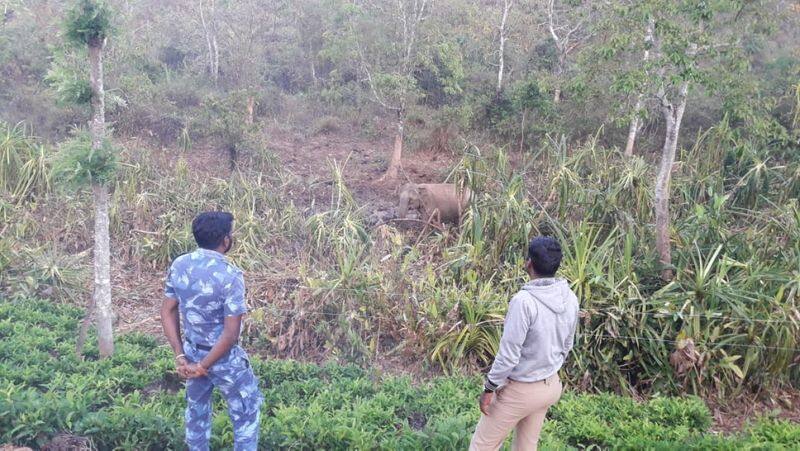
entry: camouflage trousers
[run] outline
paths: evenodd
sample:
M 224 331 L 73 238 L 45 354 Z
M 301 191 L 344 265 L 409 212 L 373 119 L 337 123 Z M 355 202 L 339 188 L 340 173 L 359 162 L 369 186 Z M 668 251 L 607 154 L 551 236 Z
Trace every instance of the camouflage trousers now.
M 234 432 L 234 449 L 245 451 L 256 450 L 259 436 L 260 408 L 263 398 L 258 386 L 258 380 L 254 374 L 244 350 L 238 346 L 234 346 L 229 352 L 208 369 L 208 376 L 189 379 L 186 384 L 186 394 L 187 406 L 185 414 L 186 430 L 186 443 L 191 451 L 208 451 L 211 434 L 212 414 L 212 394 L 214 387 L 218 388 L 226 400 Z M 199 362 L 205 357 L 208 351 L 198 349 L 189 343 L 184 343 L 184 351 L 189 362 Z

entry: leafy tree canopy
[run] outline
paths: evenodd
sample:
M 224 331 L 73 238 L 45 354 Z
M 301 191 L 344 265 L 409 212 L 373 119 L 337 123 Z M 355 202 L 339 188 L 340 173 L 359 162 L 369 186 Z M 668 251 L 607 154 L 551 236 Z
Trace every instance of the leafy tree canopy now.
M 67 13 L 65 23 L 65 36 L 68 41 L 77 45 L 97 45 L 105 39 L 113 30 L 111 21 L 112 11 L 105 1 L 101 0 L 78 0 L 74 6 Z

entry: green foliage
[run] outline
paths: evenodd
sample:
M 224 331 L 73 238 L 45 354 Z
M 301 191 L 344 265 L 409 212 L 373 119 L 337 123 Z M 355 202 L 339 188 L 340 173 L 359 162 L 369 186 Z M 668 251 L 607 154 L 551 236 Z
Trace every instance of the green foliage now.
M 93 148 L 90 134 L 83 130 L 77 130 L 73 137 L 61 143 L 53 164 L 53 178 L 64 184 L 76 186 L 86 186 L 92 184 L 107 184 L 114 180 L 117 164 L 117 152 L 110 140 L 104 139 L 99 149 Z
M 430 352 L 431 359 L 442 367 L 447 372 L 452 368 L 460 368 L 469 363 L 474 363 L 481 367 L 490 365 L 499 347 L 500 337 L 500 330 L 498 326 L 503 322 L 504 317 L 499 313 L 500 307 L 505 300 L 491 295 L 492 287 L 489 282 L 479 287 L 480 291 L 476 294 L 453 289 L 449 290 L 442 289 L 435 294 L 443 298 L 444 303 L 453 303 L 458 312 L 460 321 L 438 339 L 436 345 Z
M 145 260 L 150 262 L 156 267 L 161 268 L 168 267 L 175 258 L 194 249 L 196 245 L 186 222 L 186 218 L 174 211 L 168 211 L 158 217 L 156 221 L 157 228 L 154 235 L 149 235 L 142 237 L 141 248 L 142 256 Z
M 41 296 L 47 295 L 56 300 L 76 301 L 87 293 L 83 282 L 87 279 L 86 262 L 86 253 L 68 255 L 58 252 L 56 246 L 44 246 L 38 247 L 24 247 L 16 249 L 9 249 L 7 257 L 7 266 L 4 280 L 0 280 L 0 288 L 6 288 L 12 298 L 22 297 Z
M 419 65 L 415 73 L 416 83 L 423 92 L 425 104 L 439 106 L 452 103 L 463 94 L 463 86 L 466 76 L 463 64 L 463 57 L 457 44 L 453 42 L 444 42 L 425 50 L 428 51 L 421 56 Z
M 92 92 L 87 65 L 85 64 L 86 52 L 81 50 L 71 53 L 65 53 L 59 50 L 53 55 L 51 65 L 43 79 L 55 96 L 58 106 L 66 107 L 71 105 L 80 106 L 87 106 L 91 104 Z M 122 107 L 127 106 L 126 101 L 114 90 L 106 90 L 104 94 L 106 112 L 115 113 Z
M 49 191 L 51 183 L 50 173 L 45 147 L 37 141 L 22 124 L 13 125 L 0 121 L 0 193 L 8 197 L 10 201 L 22 201 L 35 194 L 43 194 Z
M 545 108 L 549 105 L 549 99 L 543 91 L 538 80 L 532 79 L 528 79 L 515 84 L 514 89 L 513 103 L 518 111 L 527 110 L 537 110 Z
M 65 21 L 65 36 L 67 40 L 77 45 L 81 45 L 98 46 L 112 31 L 112 22 L 113 13 L 109 5 L 103 0 L 76 0 L 74 5 L 67 13 Z
M 444 250 L 445 259 L 452 255 L 448 271 L 434 272 L 419 280 L 425 298 L 439 300 L 425 312 L 425 323 L 447 325 L 426 332 L 436 337 L 430 357 L 449 371 L 466 363 L 485 367 L 493 353 L 507 300 L 516 292 L 521 275 L 522 251 L 529 236 L 539 233 L 555 234 L 565 246 L 561 275 L 567 278 L 578 295 L 585 315 L 567 371 L 575 383 L 590 388 L 656 392 L 733 393 L 749 384 L 766 382 L 797 384 L 793 361 L 797 354 L 796 294 L 791 291 L 797 256 L 795 245 L 777 246 L 772 238 L 779 236 L 795 244 L 793 210 L 784 190 L 749 182 L 757 169 L 745 169 L 733 174 L 727 196 L 711 195 L 691 184 L 691 180 L 719 180 L 720 175 L 699 175 L 718 167 L 726 155 L 713 149 L 711 142 L 701 141 L 684 160 L 698 162 L 675 176 L 677 185 L 694 189 L 677 197 L 677 280 L 666 287 L 653 277 L 651 234 L 643 225 L 652 222 L 652 177 L 646 164 L 639 159 L 623 159 L 590 143 L 557 160 L 544 178 L 552 182 L 537 199 L 548 199 L 549 207 L 528 204 L 530 197 L 523 197 L 518 172 L 509 170 L 503 151 L 491 157 L 466 157 L 460 170 L 478 195 L 464 221 L 457 246 Z M 698 363 L 686 373 L 678 373 L 668 358 L 686 337 L 699 346 Z M 741 201 L 775 205 L 778 220 L 729 204 L 739 193 Z M 453 295 L 447 284 L 435 280 L 458 280 L 459 294 Z M 768 176 L 778 183 L 785 169 L 769 168 Z
M 501 92 L 487 91 L 477 98 L 477 106 L 473 107 L 480 109 L 473 118 L 477 123 L 471 125 L 476 128 L 485 128 L 493 132 L 502 134 L 510 138 L 519 139 L 524 138 L 528 141 L 535 139 L 541 139 L 547 133 L 554 133 L 559 125 L 557 119 L 554 115 L 554 106 L 542 80 L 533 77 L 513 82 Z M 534 146 L 525 145 L 529 148 Z
M 248 124 L 246 117 L 246 104 L 247 92 L 241 91 L 219 96 L 213 95 L 204 100 L 207 128 L 208 135 L 218 137 L 229 155 L 231 168 L 235 168 L 241 151 L 254 144 L 253 137 L 255 129 L 254 124 Z
M 63 104 L 88 104 L 91 102 L 92 92 L 91 84 L 85 74 L 79 74 L 66 67 L 53 65 L 46 75 L 45 80 L 54 91 L 59 102 Z
M 129 136 L 179 144 L 183 153 L 174 164 L 133 145 L 120 159 L 118 179 L 112 175 L 116 150 L 89 151 L 88 142 L 68 141 L 55 158 L 21 126 L 4 125 L 0 159 L 0 284 L 13 299 L 51 295 L 56 300 L 80 300 L 86 280 L 86 196 L 50 192 L 52 180 L 113 183 L 112 233 L 125 267 L 161 272 L 174 257 L 194 246 L 188 226 L 196 212 L 217 207 L 235 212 L 237 241 L 231 258 L 247 270 L 254 311 L 246 337 L 278 355 L 323 355 L 364 363 L 384 354 L 454 373 L 486 367 L 496 347 L 506 303 L 523 279 L 522 248 L 533 233 L 557 234 L 566 245 L 563 271 L 580 295 L 584 311 L 579 338 L 563 377 L 589 391 L 612 390 L 639 394 L 715 393 L 736 395 L 740 390 L 799 384 L 798 337 L 800 162 L 797 157 L 800 87 L 797 83 L 796 22 L 753 17 L 756 3 L 734 11 L 735 2 L 611 2 L 590 14 L 591 38 L 575 45 L 581 66 L 555 81 L 552 74 L 557 55 L 536 8 L 513 8 L 509 20 L 505 90 L 496 94 L 497 10 L 486 2 L 439 1 L 423 15 L 409 56 L 397 5 L 410 8 L 411 2 L 357 4 L 338 0 L 301 0 L 293 2 L 217 2 L 216 22 L 223 69 L 214 83 L 205 76 L 207 40 L 196 28 L 197 9 L 174 8 L 152 15 L 159 2 L 131 2 L 120 14 L 122 38 L 106 56 L 108 81 L 119 88 L 129 108 L 110 111 L 116 128 Z M 368 215 L 347 188 L 345 166 L 335 166 L 330 179 L 301 180 L 268 152 L 261 130 L 301 128 L 319 117 L 312 131 L 360 129 L 368 137 L 385 138 L 384 117 L 364 69 L 369 69 L 380 99 L 407 108 L 406 134 L 412 144 L 430 128 L 453 127 L 459 139 L 480 146 L 439 146 L 463 159 L 447 178 L 470 187 L 477 194 L 461 226 L 425 236 L 390 224 L 369 228 Z M 38 132 L 60 140 L 68 126 L 86 118 L 54 106 L 52 92 L 37 85 L 45 76 L 61 100 L 88 100 L 82 62 L 65 61 L 47 9 L 36 5 L 10 11 L 0 31 L 0 116 L 30 120 Z M 642 109 L 641 158 L 624 159 L 615 151 L 634 98 L 643 91 L 648 109 L 657 86 L 678 87 L 684 79 L 708 89 L 693 88 L 674 176 L 671 238 L 677 279 L 666 287 L 655 277 L 652 229 L 653 153 L 661 145 L 659 115 Z M 436 433 L 387 438 L 387 447 L 464 447 L 464 433 L 475 418 L 455 415 L 430 427 Z M 70 13 L 69 37 L 82 46 L 107 35 L 112 16 L 107 4 L 82 1 Z M 320 401 L 309 422 L 339 446 L 360 446 L 376 436 L 378 428 L 355 432 L 343 419 L 337 423 L 314 416 L 329 407 Z M 207 150 L 206 138 L 242 161 L 230 180 L 221 180 L 216 166 L 197 175 L 195 164 L 217 165 L 190 153 Z M 665 58 L 642 65 L 644 27 L 649 16 L 657 17 Z M 136 428 L 152 427 L 170 444 L 172 431 L 125 408 L 112 416 Z M 681 372 L 669 364 L 669 355 L 690 340 L 696 347 L 696 364 Z M 314 443 L 315 437 L 282 424 L 272 443 Z M 330 188 L 331 202 L 307 204 L 296 196 Z M 694 446 L 692 440 L 658 433 L 664 448 Z M 132 444 L 138 432 L 103 430 L 116 443 Z M 730 445 L 726 438 L 698 437 L 698 448 Z M 297 405 L 286 417 L 305 421 L 310 411 Z M 359 415 L 386 422 L 366 401 Z M 255 99 L 255 125 L 246 124 L 248 99 Z M 321 381 L 306 381 L 296 390 L 323 391 Z M 546 434 L 544 442 L 565 449 L 566 439 Z M 561 104 L 551 102 L 555 83 L 564 89 Z M 695 59 L 686 54 L 693 41 L 703 50 Z M 591 421 L 587 429 L 601 435 L 607 426 Z M 772 27 L 782 31 L 772 39 L 761 34 Z M 589 433 L 573 443 L 595 443 Z M 38 384 L 46 376 L 28 367 Z M 775 11 L 769 1 L 760 10 Z
M 708 409 L 699 399 L 691 398 L 684 400 L 659 398 L 643 403 L 639 403 L 629 398 L 623 398 L 611 395 L 600 395 L 574 396 L 566 395 L 552 410 L 551 415 L 556 435 L 567 444 L 577 447 L 588 444 L 617 449 L 640 446 L 648 443 L 662 441 L 677 442 L 706 430 L 710 426 L 711 418 Z
M 236 242 L 231 254 L 233 262 L 247 270 L 263 269 L 271 264 L 270 251 L 277 241 L 294 237 L 301 223 L 295 208 L 282 208 L 269 180 L 273 173 L 254 172 L 253 176 L 261 183 L 254 183 L 251 178 L 235 177 L 229 181 L 213 177 L 198 185 L 194 184 L 184 162 L 178 164 L 174 173 L 169 176 L 158 177 L 148 172 L 148 168 L 141 166 L 123 166 L 119 174 L 117 190 L 120 194 L 120 205 L 116 219 L 111 226 L 120 240 L 130 240 L 127 244 L 134 255 L 147 265 L 161 272 L 177 256 L 190 250 L 195 246 L 190 227 L 191 222 L 197 212 L 212 208 L 234 213 Z M 148 230 L 144 232 L 135 228 L 137 218 L 153 218 Z M 261 164 L 254 163 L 246 167 L 255 171 Z
M 65 432 L 90 438 L 98 449 L 174 449 L 183 447 L 183 384 L 175 377 L 170 351 L 150 337 L 136 334 L 120 336 L 117 353 L 110 359 L 98 360 L 93 336 L 85 360 L 75 357 L 73 340 L 82 312 L 69 306 L 22 298 L 0 304 L 0 338 L 15 345 L 0 348 L 0 441 L 41 448 L 58 433 Z M 466 449 L 479 416 L 475 399 L 481 383 L 476 378 L 448 377 L 417 384 L 407 377 L 377 376 L 357 367 L 328 364 L 322 366 L 277 360 L 263 361 L 254 356 L 252 363 L 266 398 L 262 410 L 260 449 Z M 698 399 L 658 398 L 642 403 L 612 395 L 577 395 L 568 393 L 552 408 L 544 429 L 541 446 L 550 449 L 582 449 L 592 446 L 617 449 L 739 449 L 743 447 L 783 447 L 790 449 L 800 445 L 800 426 L 787 422 L 762 419 L 739 436 L 723 437 L 707 434 L 711 419 L 708 408 Z M 231 447 L 233 433 L 222 402 L 217 396 L 213 405 L 218 414 L 213 421 L 212 446 L 216 448 Z

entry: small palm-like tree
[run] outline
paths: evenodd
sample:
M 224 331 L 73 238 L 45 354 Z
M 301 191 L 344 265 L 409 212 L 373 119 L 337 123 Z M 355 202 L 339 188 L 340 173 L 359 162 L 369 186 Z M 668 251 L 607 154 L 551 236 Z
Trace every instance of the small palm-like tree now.
M 103 53 L 111 27 L 111 10 L 103 0 L 77 0 L 67 15 L 65 23 L 65 37 L 70 43 L 87 47 L 90 66 L 91 105 L 92 113 L 88 134 L 80 133 L 63 147 L 56 169 L 62 175 L 58 179 L 72 182 L 77 185 L 90 186 L 93 193 L 95 207 L 94 242 L 94 284 L 92 305 L 97 309 L 97 325 L 100 357 L 107 357 L 113 354 L 114 348 L 113 342 L 110 267 L 109 210 L 109 184 L 115 172 L 116 155 L 107 137 L 105 118 L 105 96 L 103 82 Z M 79 337 L 78 354 L 81 350 L 83 338 Z

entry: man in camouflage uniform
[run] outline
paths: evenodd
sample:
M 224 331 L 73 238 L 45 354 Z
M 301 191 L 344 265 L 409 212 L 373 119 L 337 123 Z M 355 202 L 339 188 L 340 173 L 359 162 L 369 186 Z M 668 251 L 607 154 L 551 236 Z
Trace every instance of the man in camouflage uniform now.
M 223 212 L 201 213 L 193 222 L 192 230 L 199 249 L 176 258 L 171 267 L 165 285 L 165 299 L 162 306 L 161 316 L 165 334 L 176 356 L 176 367 L 180 377 L 187 378 L 186 391 L 187 407 L 185 416 L 186 426 L 186 442 L 191 450 L 208 450 L 211 433 L 212 407 L 212 392 L 214 387 L 219 388 L 226 400 L 233 427 L 236 450 L 257 450 L 260 408 L 263 398 L 246 353 L 238 344 L 242 316 L 246 313 L 245 290 L 242 272 L 228 261 L 224 255 L 232 246 L 233 215 Z M 185 329 L 182 342 L 180 335 L 180 318 Z

